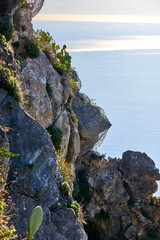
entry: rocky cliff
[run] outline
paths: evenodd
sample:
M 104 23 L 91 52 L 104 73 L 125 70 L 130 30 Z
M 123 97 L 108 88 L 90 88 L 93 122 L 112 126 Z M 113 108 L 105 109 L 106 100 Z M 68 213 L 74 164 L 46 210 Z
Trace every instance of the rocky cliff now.
M 14 32 L 8 43 L 1 34 L 0 43 L 0 146 L 20 155 L 11 158 L 9 162 L 7 158 L 1 158 L 1 169 L 6 180 L 8 174 L 7 186 L 10 195 L 15 205 L 13 210 L 18 214 L 12 220 L 17 231 L 18 239 L 23 239 L 27 233 L 27 225 L 30 212 L 36 206 L 41 204 L 44 214 L 43 223 L 33 239 L 48 240 L 80 240 L 88 239 L 92 240 L 155 239 L 160 239 L 160 200 L 152 196 L 157 189 L 156 181 L 160 179 L 160 174 L 153 161 L 144 153 L 129 151 L 125 152 L 121 159 L 108 158 L 95 151 L 95 147 L 104 137 L 111 125 L 102 109 L 94 105 L 86 95 L 80 92 L 81 83 L 75 70 L 71 69 L 67 72 L 60 73 L 55 64 L 56 54 L 43 47 L 37 57 L 31 58 L 24 47 L 26 39 L 33 39 L 33 31 L 31 22 L 32 16 L 32 6 L 11 2 L 8 15 L 14 24 Z M 0 1 L 1 6 L 5 12 L 10 1 Z M 78 203 L 78 211 L 73 205 L 76 199 Z M 1 188 L 5 188 L 3 183 Z M 3 19 L 4 13 L 0 18 Z

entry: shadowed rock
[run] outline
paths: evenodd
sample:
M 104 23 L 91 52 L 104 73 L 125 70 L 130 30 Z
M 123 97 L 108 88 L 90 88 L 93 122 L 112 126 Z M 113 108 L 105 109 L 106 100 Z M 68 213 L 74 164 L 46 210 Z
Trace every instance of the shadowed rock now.
M 111 125 L 108 119 L 105 115 L 101 108 L 92 104 L 88 97 L 84 94 L 77 92 L 74 99 L 73 104 L 73 109 L 77 117 L 78 121 L 78 128 L 80 136 L 81 144 L 81 155 L 83 155 L 93 148 L 101 138 L 101 134 L 105 133 L 110 127 Z
M 35 206 L 40 205 L 42 206 L 44 213 L 44 219 L 42 224 L 34 239 L 36 240 L 41 239 L 51 240 L 53 239 L 57 240 L 68 239 L 69 233 L 72 233 L 70 239 L 73 240 L 82 240 L 87 239 L 86 235 L 84 232 L 73 211 L 67 209 L 63 198 L 60 191 L 60 184 L 62 181 L 62 177 L 56 160 L 56 156 L 53 145 L 49 136 L 46 131 L 42 128 L 40 124 L 24 112 L 24 110 L 16 103 L 12 97 L 8 96 L 6 98 L 6 91 L 2 90 L 0 93 L 1 98 L 0 113 L 0 125 L 4 124 L 12 129 L 7 134 L 9 141 L 11 151 L 15 153 L 19 153 L 20 157 L 11 158 L 10 163 L 9 180 L 9 184 L 11 191 L 10 193 L 13 201 L 16 205 L 15 207 L 21 209 L 17 217 L 13 219 L 16 228 L 20 239 L 24 238 L 26 235 L 28 218 L 31 211 Z M 66 230 L 62 231 L 59 225 L 63 221 L 68 223 Z M 54 219 L 54 209 L 56 209 L 56 215 L 59 214 L 59 223 L 57 227 L 56 217 Z M 12 102 L 13 106 L 12 111 L 10 108 L 8 102 Z M 61 209 L 57 209 L 57 205 L 63 208 L 63 215 Z M 70 219 L 67 218 L 69 213 Z M 18 173 L 15 176 L 15 171 Z

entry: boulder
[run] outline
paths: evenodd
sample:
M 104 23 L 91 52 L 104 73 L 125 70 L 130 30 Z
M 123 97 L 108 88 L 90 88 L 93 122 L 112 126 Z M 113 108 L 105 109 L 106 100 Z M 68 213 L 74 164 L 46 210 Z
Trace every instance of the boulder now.
M 88 181 L 91 192 L 92 193 L 94 197 L 96 202 L 101 206 L 106 204 L 115 202 L 120 203 L 124 203 L 128 201 L 130 197 L 129 196 L 123 184 L 122 179 L 122 175 L 118 169 L 118 162 L 116 159 L 112 159 L 106 164 L 100 168 L 91 168 L 89 173 L 89 177 Z
M 75 114 L 76 114 L 78 121 L 78 128 L 80 136 L 81 146 L 81 155 L 85 154 L 89 151 L 94 148 L 95 144 L 99 144 L 97 143 L 100 142 L 111 125 L 108 119 L 101 108 L 92 104 L 89 98 L 84 94 L 77 92 L 73 101 L 73 109 Z
M 130 151 L 125 151 L 127 152 L 123 153 L 122 159 L 120 162 L 119 169 L 122 174 L 124 183 L 128 192 L 129 192 L 132 198 L 141 199 L 143 199 L 151 195 L 157 191 L 157 185 L 156 180 L 160 180 L 160 176 L 159 171 L 155 166 L 155 164 L 153 160 L 146 155 L 148 154 L 138 152 Z

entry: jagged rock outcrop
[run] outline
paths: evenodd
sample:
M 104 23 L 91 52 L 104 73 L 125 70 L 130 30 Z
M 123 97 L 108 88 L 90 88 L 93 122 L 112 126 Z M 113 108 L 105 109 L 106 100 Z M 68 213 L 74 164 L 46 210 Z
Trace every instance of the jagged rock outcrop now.
M 151 158 L 150 158 L 144 153 L 128 151 L 123 154 L 122 159 L 119 166 L 119 169 L 123 176 L 124 182 L 127 190 L 130 194 L 131 197 L 138 199 L 143 199 L 150 196 L 151 195 L 155 192 L 157 191 L 157 185 L 156 180 L 160 180 L 160 176 L 159 171 L 156 167 L 155 169 L 155 164 Z
M 111 125 L 109 121 L 101 108 L 92 104 L 88 97 L 84 94 L 77 92 L 74 99 L 73 104 L 73 109 L 77 117 L 78 121 L 78 128 L 80 136 L 81 146 L 81 156 L 83 156 L 94 147 L 97 142 L 101 139 L 100 135 L 104 133 L 109 129 Z
M 151 196 L 157 191 L 157 180 L 160 180 L 160 174 L 153 161 L 144 153 L 129 151 L 123 153 L 122 159 L 113 159 L 111 158 L 102 160 L 102 163 L 100 167 L 94 165 L 88 168 L 88 182 L 91 194 L 92 194 L 92 201 L 86 205 L 86 211 L 88 216 L 88 220 L 94 230 L 99 234 L 99 238 L 94 239 L 113 239 L 117 240 L 122 239 L 127 239 L 131 240 L 140 239 L 150 239 L 150 234 L 154 234 L 156 239 L 158 240 L 160 236 L 157 229 L 158 229 L 160 217 L 160 213 L 159 200 Z M 91 234 L 88 239 L 92 239 Z

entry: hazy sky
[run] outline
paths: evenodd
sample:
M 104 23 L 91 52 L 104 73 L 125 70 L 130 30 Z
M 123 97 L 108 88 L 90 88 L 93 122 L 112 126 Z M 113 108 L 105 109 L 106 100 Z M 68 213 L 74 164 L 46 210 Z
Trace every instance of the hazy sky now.
M 160 15 L 160 0 L 45 0 L 45 3 L 40 13 L 47 14 L 94 14 L 101 15 L 99 14 L 108 15 Z

